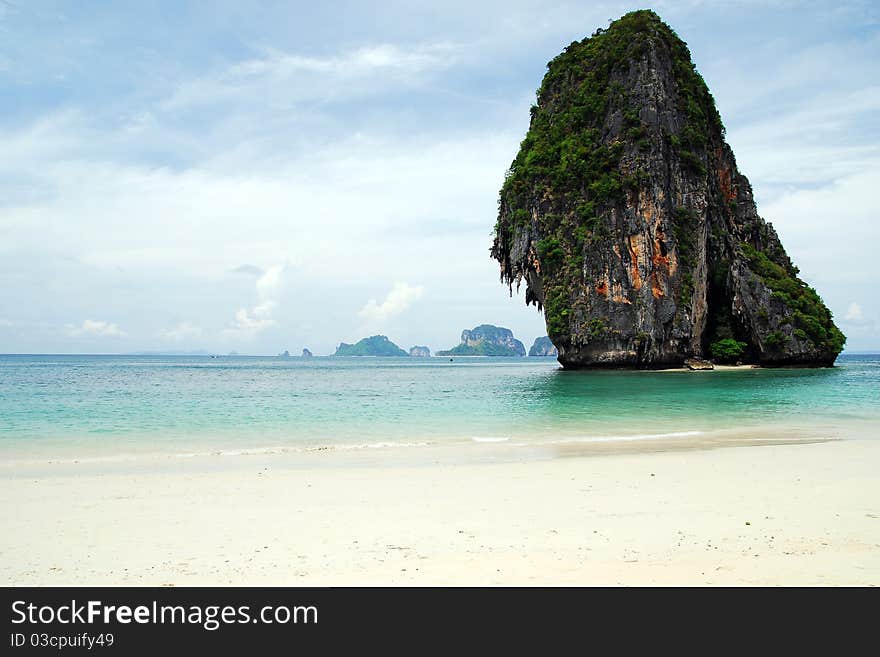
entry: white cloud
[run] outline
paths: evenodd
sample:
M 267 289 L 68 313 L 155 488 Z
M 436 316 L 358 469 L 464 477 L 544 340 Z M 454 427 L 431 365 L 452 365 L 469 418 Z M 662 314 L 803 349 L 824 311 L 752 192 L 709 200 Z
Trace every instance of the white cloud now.
M 821 277 L 828 281 L 848 282 L 852 285 L 863 285 L 867 283 L 864 270 L 859 265 L 869 257 L 865 245 L 877 243 L 880 237 L 873 194 L 880 184 L 880 171 L 873 167 L 864 171 L 834 180 L 831 184 L 811 189 L 794 189 L 783 194 L 773 201 L 759 206 L 759 213 L 775 225 L 786 248 L 809 282 Z M 861 296 L 860 290 L 849 294 Z
M 391 44 L 380 44 L 362 47 L 328 57 L 311 57 L 287 53 L 273 49 L 266 49 L 264 57 L 245 61 L 231 67 L 225 76 L 231 78 L 270 74 L 274 77 L 287 77 L 301 71 L 307 71 L 325 74 L 329 73 L 345 76 L 359 76 L 376 70 L 391 69 L 404 70 L 414 72 L 443 65 L 448 62 L 453 45 L 447 43 L 421 45 L 411 48 L 406 48 Z
M 849 306 L 845 315 L 844 319 L 848 321 L 858 321 L 863 319 L 863 312 L 861 307 L 857 302 L 852 302 Z
M 257 280 L 255 284 L 258 302 L 250 309 L 240 308 L 235 314 L 233 326 L 224 330 L 224 335 L 241 338 L 251 338 L 261 331 L 277 325 L 277 321 L 272 316 L 277 306 L 285 264 L 270 266 Z
M 103 337 L 121 337 L 127 334 L 119 328 L 117 324 L 98 320 L 85 319 L 79 327 L 71 324 L 66 325 L 66 330 L 69 336 L 74 336 L 89 335 Z
M 255 307 L 249 311 L 243 308 L 238 310 L 235 314 L 234 325 L 232 328 L 226 330 L 226 334 L 241 337 L 250 337 L 263 330 L 277 325 L 277 321 L 263 315 L 270 313 L 275 304 L 268 305 L 264 304 Z
M 880 160 L 880 147 L 872 140 L 853 140 L 846 130 L 869 120 L 880 110 L 880 86 L 869 86 L 847 94 L 821 95 L 808 98 L 797 108 L 740 125 L 730 131 L 730 139 L 741 169 L 753 181 L 759 181 L 763 187 L 756 192 L 765 195 L 771 191 L 771 186 L 828 184 L 833 180 L 871 170 Z
M 280 287 L 282 273 L 284 269 L 284 265 L 275 265 L 266 270 L 256 281 L 256 288 L 259 298 L 264 301 L 270 300 L 276 296 Z
M 256 95 L 275 108 L 315 98 L 337 100 L 378 93 L 397 82 L 405 81 L 432 69 L 446 68 L 454 62 L 455 46 L 447 41 L 404 47 L 392 44 L 380 44 L 361 47 L 324 57 L 307 56 L 264 47 L 262 56 L 236 63 L 221 72 L 185 82 L 168 98 L 160 103 L 161 109 L 167 111 L 184 110 L 218 103 L 251 102 Z
M 382 322 L 403 312 L 415 301 L 421 298 L 424 290 L 422 286 L 412 286 L 404 282 L 396 282 L 381 304 L 374 299 L 370 299 L 367 303 L 359 312 L 359 316 L 371 322 Z
M 878 326 L 876 318 L 872 316 L 870 309 L 867 314 L 862 306 L 856 302 L 849 303 L 849 305 L 843 319 L 848 331 L 859 333 L 867 332 L 869 334 L 877 332 Z
M 90 266 L 140 271 L 152 278 L 158 269 L 174 270 L 187 277 L 212 278 L 220 271 L 262 276 L 253 262 L 278 262 L 290 259 L 318 278 L 352 279 L 367 268 L 375 278 L 394 277 L 404 257 L 421 266 L 425 258 L 441 257 L 439 250 L 410 255 L 402 243 L 416 233 L 473 232 L 484 249 L 496 209 L 497 188 L 520 136 L 515 132 L 457 136 L 453 139 L 388 138 L 360 135 L 330 143 L 305 155 L 290 152 L 269 171 L 249 159 L 237 160 L 229 173 L 198 167 L 178 171 L 166 168 L 153 169 L 131 165 L 68 159 L 29 165 L 28 170 L 40 188 L 56 190 L 53 195 L 3 210 L 0 225 L 11 237 L 0 245 L 0 254 L 10 250 L 44 252 L 48 242 Z M 13 170 L 0 163 L 0 173 Z
M 181 322 L 174 327 L 169 329 L 164 329 L 159 332 L 160 337 L 177 342 L 189 339 L 197 338 L 202 336 L 204 330 L 190 322 Z
M 876 310 L 870 306 L 865 308 L 857 302 L 853 301 L 849 305 L 841 323 L 844 332 L 848 339 L 848 347 L 852 349 L 876 348 L 877 340 L 880 335 L 880 323 L 877 318 Z
M 177 320 L 183 316 L 206 329 L 200 346 L 217 350 L 239 348 L 226 342 L 253 338 L 247 348 L 271 354 L 298 341 L 315 349 L 332 350 L 337 337 L 359 329 L 357 312 L 372 295 L 381 306 L 385 294 L 371 291 L 369 280 L 419 282 L 433 291 L 452 290 L 450 311 L 440 320 L 416 316 L 403 327 L 381 327 L 416 343 L 445 343 L 467 326 L 483 322 L 540 325 L 540 316 L 520 303 L 511 301 L 497 279 L 497 266 L 487 256 L 499 184 L 521 135 L 510 131 L 449 137 L 361 134 L 330 142 L 307 154 L 286 153 L 269 168 L 248 158 L 239 158 L 222 171 L 199 166 L 181 170 L 88 160 L 85 142 L 81 159 L 68 156 L 27 165 L 39 188 L 56 190 L 52 195 L 3 209 L 0 228 L 9 238 L 0 241 L 0 276 L 14 254 L 28 254 L 36 277 L 55 290 L 69 289 L 67 310 L 56 321 L 82 313 L 83 270 L 101 279 L 103 297 L 122 326 L 137 325 L 149 333 L 131 335 L 142 349 L 173 323 L 166 320 L 145 327 L 129 292 L 134 288 L 150 306 Z M 309 330 L 296 328 L 302 321 L 285 300 L 285 286 L 261 300 L 255 288 L 270 263 L 295 263 L 298 283 L 308 288 L 315 317 Z M 266 290 L 281 274 L 275 271 L 259 284 Z M 461 262 L 448 270 L 448 254 L 454 251 Z M 45 307 L 31 319 L 51 319 Z M 284 326 L 286 345 L 273 326 Z M 480 307 L 482 314 L 474 317 L 469 307 Z M 51 261 L 45 256 L 50 249 L 58 253 Z
M 830 184 L 815 188 L 793 189 L 782 194 L 772 202 L 759 206 L 759 212 L 775 226 L 787 251 L 800 270 L 802 278 L 816 289 L 837 318 L 842 318 L 843 328 L 848 337 L 847 348 L 856 349 L 874 348 L 880 336 L 875 318 L 878 310 L 875 291 L 865 268 L 870 266 L 871 257 L 870 246 L 880 241 L 880 225 L 876 220 L 876 210 L 873 197 L 880 183 L 880 174 L 875 166 L 858 173 L 836 179 Z M 853 298 L 859 299 L 858 303 L 852 303 Z M 862 319 L 853 319 L 860 313 Z

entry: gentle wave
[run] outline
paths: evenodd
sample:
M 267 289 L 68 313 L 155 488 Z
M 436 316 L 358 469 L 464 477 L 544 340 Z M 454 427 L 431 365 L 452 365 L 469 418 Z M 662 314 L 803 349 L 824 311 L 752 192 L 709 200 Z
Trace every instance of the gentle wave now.
M 101 456 L 73 456 L 66 458 L 26 459 L 12 459 L 4 461 L 5 466 L 47 463 L 54 464 L 118 462 L 146 459 L 184 459 L 210 457 L 256 456 L 292 453 L 312 453 L 330 451 L 347 451 L 427 447 L 442 444 L 436 441 L 379 441 L 367 443 L 324 444 L 297 446 L 280 446 L 218 449 L 189 452 L 155 452 L 129 453 Z M 529 447 L 551 444 L 656 440 L 704 435 L 706 431 L 692 430 L 688 431 L 648 434 L 615 435 L 601 436 L 578 436 L 554 439 L 538 438 L 534 440 L 512 442 L 509 436 L 474 436 L 469 440 L 474 443 L 506 443 L 513 447 Z M 442 443 L 450 445 L 467 445 L 468 441 L 455 440 Z
M 403 442 L 382 441 L 373 443 L 351 444 L 328 445 L 310 446 L 298 451 L 314 452 L 315 451 L 338 450 L 344 451 L 348 450 L 377 449 L 403 447 L 423 447 L 435 444 L 429 441 Z
M 233 449 L 217 449 L 189 452 L 158 452 L 124 453 L 101 456 L 72 456 L 64 458 L 57 458 L 5 459 L 0 464 L 6 466 L 48 464 L 80 464 L 126 462 L 147 459 L 185 459 L 213 457 L 257 456 L 295 453 L 310 453 L 328 451 L 351 451 L 376 449 L 425 447 L 437 444 L 429 441 L 403 442 L 380 441 L 371 443 L 306 445 L 299 447 L 288 446 L 256 447 Z
M 545 442 L 552 444 L 583 443 L 586 442 L 616 442 L 625 441 L 658 440 L 671 438 L 690 437 L 706 434 L 706 431 L 696 430 L 689 431 L 670 432 L 664 433 L 597 436 L 583 436 L 550 440 Z

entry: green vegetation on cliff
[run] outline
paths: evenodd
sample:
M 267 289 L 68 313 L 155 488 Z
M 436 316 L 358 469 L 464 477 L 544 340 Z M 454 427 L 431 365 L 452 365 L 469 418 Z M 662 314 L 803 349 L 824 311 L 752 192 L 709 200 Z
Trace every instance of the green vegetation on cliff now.
M 333 356 L 372 356 L 395 357 L 403 356 L 408 357 L 408 353 L 389 340 L 386 336 L 380 335 L 362 339 L 354 345 L 345 343 L 341 343 Z
M 540 240 L 536 245 L 544 286 L 544 306 L 550 338 L 568 333 L 571 310 L 571 288 L 582 281 L 583 252 L 592 240 L 606 236 L 610 208 L 625 201 L 625 190 L 639 187 L 645 174 L 638 170 L 624 174 L 619 164 L 628 144 L 644 150 L 651 147 L 646 130 L 621 81 L 625 78 L 633 61 L 643 59 L 650 48 L 663 48 L 671 55 L 673 74 L 687 121 L 678 134 L 664 134 L 669 145 L 689 167 L 705 175 L 703 156 L 711 130 L 724 131 L 710 91 L 692 63 L 686 44 L 652 10 L 637 10 L 624 16 L 584 40 L 570 44 L 565 51 L 551 61 L 532 108 L 530 128 L 506 176 L 500 195 L 493 254 L 502 264 L 502 279 L 512 285 L 518 274 L 509 254 L 518 231 L 527 228 L 532 217 L 538 216 Z M 605 128 L 610 114 L 621 114 L 623 125 L 620 136 L 608 142 Z
M 797 277 L 798 269 L 776 253 L 776 259 L 744 242 L 742 248 L 751 268 L 762 280 L 772 292 L 773 297 L 783 302 L 793 313 L 789 321 L 794 327 L 794 335 L 802 339 L 809 339 L 817 348 L 824 348 L 837 352 L 841 351 L 847 339 L 834 324 L 832 314 L 822 302 L 816 290 Z M 781 347 L 786 341 L 781 334 L 765 341 L 768 346 Z M 780 264 L 777 260 L 781 260 L 786 264 Z

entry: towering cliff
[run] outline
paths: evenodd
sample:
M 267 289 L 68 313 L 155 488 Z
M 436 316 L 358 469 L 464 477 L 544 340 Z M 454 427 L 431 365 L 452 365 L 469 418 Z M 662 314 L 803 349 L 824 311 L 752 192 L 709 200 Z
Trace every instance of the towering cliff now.
M 629 13 L 581 42 L 574 42 L 550 63 L 531 113 L 530 128 L 501 188 L 492 255 L 500 263 L 502 281 L 512 288 L 526 281 L 526 302 L 544 310 L 547 330 L 564 367 L 617 366 L 652 367 L 678 366 L 689 356 L 774 365 L 832 365 L 845 340 L 816 291 L 800 280 L 774 229 L 757 214 L 750 183 L 738 170 L 712 96 L 692 62 L 686 44 L 651 10 Z

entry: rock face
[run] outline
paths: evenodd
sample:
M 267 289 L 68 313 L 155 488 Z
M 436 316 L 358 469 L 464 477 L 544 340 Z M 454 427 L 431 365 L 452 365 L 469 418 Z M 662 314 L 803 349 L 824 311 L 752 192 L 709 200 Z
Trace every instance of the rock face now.
M 430 349 L 426 346 L 412 346 L 409 351 L 409 355 L 412 357 L 430 357 L 431 353 Z
M 525 356 L 525 349 L 523 344 L 518 340 L 514 338 L 512 331 L 506 328 L 483 324 L 471 330 L 464 330 L 461 335 L 461 343 L 452 349 L 438 352 L 438 356 Z
M 313 357 L 313 353 L 307 348 L 303 348 L 301 356 L 303 358 L 309 358 Z
M 528 353 L 529 357 L 558 357 L 558 351 L 551 341 L 547 336 L 537 337 Z
M 377 335 L 362 339 L 354 345 L 345 343 L 341 343 L 333 356 L 359 356 L 408 357 L 408 353 L 392 342 L 385 336 L 381 335 Z
M 548 333 L 564 367 L 680 367 L 687 357 L 715 357 L 765 365 L 831 366 L 846 340 L 816 292 L 800 280 L 774 229 L 758 215 L 749 181 L 738 170 L 712 96 L 692 62 L 686 44 L 651 10 L 629 13 L 591 37 L 572 44 L 550 63 L 531 113 L 530 127 L 500 191 L 499 212 L 491 254 L 501 264 L 501 279 L 511 288 L 526 279 L 526 302 L 543 309 Z
M 689 358 L 684 361 L 685 367 L 689 370 L 694 371 L 713 370 L 715 365 L 711 362 L 703 359 L 695 358 Z
M 279 357 L 284 358 L 289 358 L 290 356 L 290 354 L 288 350 L 285 350 L 279 354 Z

